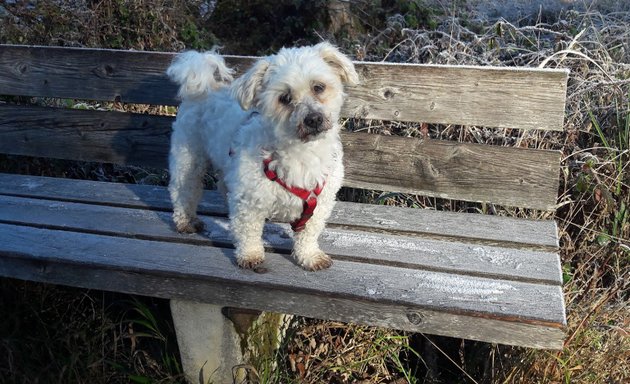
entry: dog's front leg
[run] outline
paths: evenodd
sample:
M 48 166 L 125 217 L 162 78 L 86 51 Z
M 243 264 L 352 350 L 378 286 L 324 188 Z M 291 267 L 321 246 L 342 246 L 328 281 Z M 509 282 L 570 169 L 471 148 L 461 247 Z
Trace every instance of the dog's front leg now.
M 265 222 L 265 216 L 263 212 L 251 208 L 241 201 L 240 204 L 231 204 L 230 211 L 231 228 L 235 242 L 237 263 L 242 268 L 251 269 L 264 262 L 264 248 L 262 239 L 262 235 Z
M 299 265 L 304 269 L 314 271 L 329 268 L 333 262 L 331 258 L 321 250 L 318 243 L 318 239 L 325 226 L 325 222 L 330 215 L 334 204 L 334 197 L 327 200 L 323 199 L 311 218 L 306 224 L 303 230 L 295 233 L 294 240 L 293 255 Z

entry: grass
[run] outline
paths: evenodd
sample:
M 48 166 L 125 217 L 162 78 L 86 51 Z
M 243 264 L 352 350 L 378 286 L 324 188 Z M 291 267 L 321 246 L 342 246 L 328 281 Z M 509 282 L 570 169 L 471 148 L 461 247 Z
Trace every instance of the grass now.
M 559 225 L 565 296 L 568 313 L 568 332 L 564 349 L 556 352 L 532 350 L 300 318 L 293 320 L 279 352 L 254 364 L 260 382 L 304 383 L 401 382 L 560 383 L 620 383 L 630 380 L 630 367 L 624 362 L 630 349 L 630 241 L 630 14 L 621 12 L 604 15 L 594 12 L 566 12 L 556 19 L 517 25 L 501 20 L 491 23 L 476 22 L 466 7 L 423 10 L 414 7 L 383 8 L 370 1 L 351 1 L 356 31 L 329 32 L 325 20 L 292 21 L 297 25 L 319 26 L 317 31 L 300 37 L 304 41 L 317 40 L 318 34 L 334 41 L 360 60 L 569 68 L 571 72 L 564 132 L 549 133 L 374 121 L 346 121 L 348 129 L 407 136 L 559 150 L 564 154 L 558 208 L 554 218 Z M 59 382 L 182 382 L 167 304 L 160 300 L 73 289 L 2 279 L 0 285 L 0 381 L 11 383 Z M 18 3 L 1 5 L 6 12 L 0 24 L 0 42 L 12 43 L 84 46 L 176 51 L 185 47 L 202 48 L 219 41 L 230 54 L 246 47 L 246 36 L 236 35 L 228 38 L 215 30 L 229 25 L 213 24 L 197 11 L 204 1 L 40 1 L 33 9 Z M 164 184 L 167 176 L 161 171 L 105 165 L 2 156 L 0 166 L 3 171 L 103 180 Z M 341 198 L 348 200 L 446 210 L 477 212 L 519 217 L 550 218 L 550 213 L 408 195 L 346 189 Z M 289 28 L 276 30 L 275 43 L 292 42 Z M 239 23 L 238 14 L 221 12 L 227 23 Z M 147 106 L 127 106 L 144 113 Z M 260 52 L 250 51 L 237 53 L 260 54 L 270 47 L 262 47 Z
M 290 382 L 318 382 L 342 383 L 363 380 L 376 383 L 388 383 L 400 377 L 413 377 L 413 368 L 408 365 L 407 355 L 416 353 L 409 346 L 410 338 L 406 335 L 379 328 L 355 326 L 336 322 L 313 321 L 308 319 L 298 318 L 293 326 L 293 331 L 286 347 L 285 367 L 294 377 Z
M 175 345 L 173 349 L 166 341 L 175 339 L 171 329 L 164 326 L 165 320 L 157 320 L 154 314 L 169 320 L 168 305 L 150 298 L 129 298 L 124 295 L 39 284 L 8 279 L 0 279 L 0 307 L 3 315 L 0 319 L 0 381 L 4 383 L 31 383 L 54 382 L 80 383 L 175 382 L 181 379 L 181 370 L 174 356 L 178 356 Z
M 150 339 L 155 340 L 159 348 L 154 355 L 160 356 L 158 362 L 169 378 L 177 378 L 183 375 L 176 343 L 173 343 L 174 330 L 170 322 L 170 318 L 163 315 L 159 318 L 146 302 L 142 301 L 137 297 L 133 297 L 129 300 L 121 302 L 128 309 L 123 315 L 124 322 L 127 322 L 129 331 L 128 337 L 131 343 L 131 350 L 135 351 L 140 340 Z M 136 375 L 128 376 L 131 381 L 139 383 L 149 383 L 153 381 L 150 375 Z

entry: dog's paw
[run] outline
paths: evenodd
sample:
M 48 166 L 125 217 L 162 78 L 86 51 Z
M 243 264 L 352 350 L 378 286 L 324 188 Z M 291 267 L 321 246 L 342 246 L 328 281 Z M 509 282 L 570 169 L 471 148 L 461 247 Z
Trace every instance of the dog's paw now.
M 259 265 L 264 261 L 264 252 L 249 252 L 242 256 L 237 256 L 237 262 L 239 266 L 244 269 L 253 269 Z
M 201 220 L 195 217 L 189 220 L 183 220 L 175 222 L 177 231 L 181 233 L 196 233 L 200 232 L 204 229 L 205 225 Z
M 298 262 L 300 266 L 306 270 L 313 271 L 321 270 L 329 268 L 333 263 L 333 261 L 330 256 L 319 250 L 318 252 L 308 257 L 304 257 L 298 258 Z

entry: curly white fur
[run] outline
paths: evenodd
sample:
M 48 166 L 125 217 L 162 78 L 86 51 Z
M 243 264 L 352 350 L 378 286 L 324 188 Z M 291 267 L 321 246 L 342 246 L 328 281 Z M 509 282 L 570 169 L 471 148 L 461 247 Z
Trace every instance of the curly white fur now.
M 284 48 L 274 55 L 260 59 L 242 76 L 230 83 L 232 71 L 226 66 L 222 58 L 213 52 L 186 52 L 177 56 L 167 72 L 170 78 L 180 85 L 179 94 L 183 100 L 173 127 L 170 155 L 171 180 L 169 186 L 174 209 L 173 217 L 178 230 L 182 232 L 198 232 L 204 227 L 195 214 L 201 196 L 203 176 L 209 160 L 215 170 L 221 173 L 227 196 L 232 231 L 235 241 L 237 260 L 240 267 L 251 268 L 264 261 L 262 233 L 265 220 L 293 221 L 302 214 L 302 201 L 278 184 L 266 178 L 263 171 L 263 159 L 271 157 L 270 167 L 290 186 L 311 189 L 325 181 L 325 186 L 318 200 L 318 206 L 303 231 L 295 233 L 293 254 L 299 265 L 308 270 L 327 269 L 332 263 L 330 257 L 320 250 L 317 241 L 333 208 L 336 194 L 343 180 L 342 147 L 339 137 L 339 115 L 343 100 L 343 84 L 357 84 L 358 76 L 351 61 L 328 42 L 300 48 Z
M 169 78 L 180 85 L 178 96 L 183 99 L 198 99 L 207 96 L 209 91 L 216 90 L 233 80 L 233 70 L 227 67 L 222 57 L 218 55 L 213 51 L 202 53 L 194 51 L 187 51 L 176 56 L 167 71 Z

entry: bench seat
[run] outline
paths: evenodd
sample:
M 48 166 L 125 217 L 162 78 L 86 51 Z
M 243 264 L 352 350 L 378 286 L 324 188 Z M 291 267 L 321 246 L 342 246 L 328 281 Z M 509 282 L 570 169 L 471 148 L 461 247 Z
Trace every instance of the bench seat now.
M 292 234 L 288 224 L 267 223 L 264 235 L 267 253 L 263 267 L 255 271 L 239 269 L 235 262 L 223 198 L 215 191 L 206 191 L 199 212 L 207 227 L 203 234 L 185 235 L 175 233 L 170 216 L 170 201 L 165 187 L 99 182 L 7 174 L 0 174 L 0 276 L 174 299 L 180 299 L 371 325 L 500 343 L 542 348 L 561 348 L 566 324 L 556 226 L 553 221 L 536 221 L 495 216 L 339 202 L 321 239 L 322 249 L 334 257 L 332 269 L 309 274 L 295 264 L 289 254 Z

